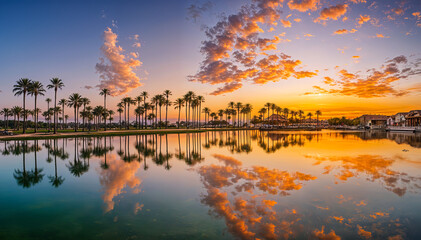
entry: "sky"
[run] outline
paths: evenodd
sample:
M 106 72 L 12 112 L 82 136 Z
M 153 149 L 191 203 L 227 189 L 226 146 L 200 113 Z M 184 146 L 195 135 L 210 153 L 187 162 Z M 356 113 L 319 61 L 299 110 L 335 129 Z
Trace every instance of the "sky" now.
M 114 106 L 125 96 L 138 96 L 143 90 L 152 95 L 159 94 L 168 89 L 172 91 L 173 101 L 190 90 L 205 97 L 205 105 L 215 111 L 226 108 L 228 102 L 232 101 L 252 104 L 254 115 L 267 101 L 294 110 L 314 111 L 321 110 L 323 119 L 338 116 L 356 117 L 363 114 L 391 114 L 421 108 L 421 1 L 358 0 L 338 1 L 308 0 L 200 0 L 176 1 L 170 0 L 148 1 L 0 1 L 0 108 L 21 105 L 22 99 L 12 95 L 13 84 L 20 78 L 29 78 L 47 85 L 50 78 L 59 77 L 65 82 L 65 88 L 59 92 L 59 98 L 66 98 L 72 93 L 77 92 L 91 99 L 92 106 L 102 104 L 103 98 L 98 94 L 100 88 L 109 88 L 112 93 L 107 105 Z M 54 96 L 50 90 L 45 97 L 40 97 L 40 108 L 46 108 L 45 98 Z M 177 111 L 172 109 L 169 114 L 172 119 L 176 119 Z M 33 98 L 28 97 L 28 107 L 33 106 Z

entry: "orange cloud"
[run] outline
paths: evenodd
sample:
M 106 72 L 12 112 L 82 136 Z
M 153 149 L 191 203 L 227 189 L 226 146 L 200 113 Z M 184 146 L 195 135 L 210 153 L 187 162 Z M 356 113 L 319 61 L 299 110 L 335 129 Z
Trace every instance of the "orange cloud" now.
M 367 22 L 371 19 L 369 15 L 360 15 L 360 17 L 356 19 L 359 26 L 360 26 L 366 22 Z
M 299 18 L 294 19 L 295 22 L 301 22 L 301 19 Z
M 421 73 L 420 64 L 416 63 L 420 60 L 414 60 L 414 62 L 409 64 L 413 67 L 407 67 L 407 58 L 404 56 L 400 56 L 388 61 L 378 69 L 371 69 L 367 71 L 368 75 L 366 76 L 361 76 L 358 74 L 349 73 L 347 70 L 343 69 L 338 73 L 341 79 L 333 81 L 337 87 L 337 88 L 326 89 L 319 86 L 314 93 L 328 93 L 349 96 L 354 96 L 363 98 L 384 97 L 389 95 L 398 96 L 406 95 L 412 92 L 419 91 L 415 88 L 408 88 L 403 90 L 399 90 L 393 85 L 396 82 L 414 75 L 420 75 Z
M 401 8 L 395 8 L 391 10 L 397 15 L 403 15 L 404 14 L 404 10 Z
M 309 10 L 313 10 L 311 11 L 317 10 L 319 2 L 321 1 L 317 0 L 290 0 L 288 3 L 289 8 L 292 10 L 297 10 L 301 12 L 305 12 Z
M 285 35 L 283 34 L 269 38 L 263 38 L 259 36 L 263 31 L 260 25 L 268 25 L 273 28 L 280 21 L 284 27 L 291 27 L 291 22 L 286 20 L 280 19 L 279 9 L 281 2 L 273 0 L 259 0 L 250 5 L 243 6 L 239 12 L 222 19 L 213 27 L 207 28 L 206 32 L 207 40 L 203 41 L 201 51 L 205 58 L 200 65 L 199 71 L 194 75 L 188 76 L 188 80 L 203 83 L 214 84 L 225 84 L 210 94 L 215 95 L 227 93 L 238 89 L 242 87 L 244 81 L 249 81 L 253 83 L 263 84 L 270 81 L 274 82 L 291 77 L 299 78 L 315 76 L 316 72 L 304 71 L 300 70 L 301 61 L 287 59 L 286 55 L 282 54 L 268 54 L 267 51 L 272 51 L 277 49 L 276 44 L 283 42 L 288 42 L 291 40 L 279 38 Z
M 142 64 L 138 59 L 132 56 L 132 58 L 127 58 L 123 53 L 124 51 L 122 47 L 117 45 L 117 34 L 112 32 L 111 28 L 107 28 L 104 32 L 104 45 L 100 48 L 105 58 L 100 58 L 100 62 L 96 64 L 95 68 L 100 77 L 100 83 L 96 87 L 101 89 L 105 88 L 110 89 L 111 95 L 115 96 L 124 94 L 142 85 L 139 78 L 134 71 L 138 67 Z
M 358 30 L 354 29 L 349 30 L 345 29 L 340 29 L 336 31 L 332 34 L 334 35 L 338 35 L 352 33 L 354 33 Z
M 286 28 L 292 27 L 291 26 L 291 22 L 290 21 L 281 19 L 280 22 L 281 20 L 282 25 Z
M 334 6 L 333 6 L 326 8 L 325 8 L 320 12 L 320 16 L 316 19 L 315 18 L 314 22 L 326 21 L 330 19 L 336 20 L 340 17 L 344 15 L 347 11 L 348 4 L 339 4 Z
M 316 229 L 316 230 L 313 231 L 313 236 L 318 239 L 321 240 L 339 240 L 342 238 L 336 234 L 334 230 L 331 230 L 328 234 L 324 233 L 324 226 L 322 226 L 321 230 Z
M 376 36 L 374 37 L 381 38 L 389 38 L 391 37 L 385 36 L 382 34 L 376 34 Z
M 368 239 L 372 237 L 372 233 L 363 229 L 360 225 L 357 225 L 358 229 L 358 233 L 360 236 L 365 238 Z

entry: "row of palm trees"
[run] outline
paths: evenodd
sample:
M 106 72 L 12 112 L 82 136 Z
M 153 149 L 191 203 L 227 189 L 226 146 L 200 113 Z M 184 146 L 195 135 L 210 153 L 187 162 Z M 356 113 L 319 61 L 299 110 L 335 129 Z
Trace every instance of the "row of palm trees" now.
M 37 100 L 39 95 L 43 96 L 46 91 L 42 83 L 38 81 L 33 81 L 27 78 L 20 78 L 13 87 L 13 91 L 16 96 L 23 96 L 23 107 L 21 111 L 23 119 L 23 133 L 26 133 L 27 125 L 26 127 L 27 119 L 29 113 L 26 108 L 26 96 L 29 95 L 34 97 L 34 112 L 31 114 L 34 116 L 35 128 L 34 128 L 36 133 L 38 126 L 38 116 L 39 110 L 37 107 Z M 54 89 L 54 106 L 53 110 L 54 120 L 54 133 L 56 133 L 57 129 L 57 91 L 64 87 L 63 81 L 58 78 L 51 78 L 47 87 L 49 89 Z M 1 111 L 6 119 L 13 111 L 6 109 L 4 109 Z M 17 116 L 19 121 L 19 109 L 15 107 L 14 115 Z M 48 105 L 51 100 L 47 101 Z M 47 110 L 50 110 L 49 106 Z
M 274 103 L 270 103 L 268 102 L 258 112 L 261 117 L 262 120 L 265 119 L 265 115 L 267 112 L 267 118 L 268 120 L 270 116 L 275 114 L 283 118 L 287 121 L 293 122 L 297 122 L 302 123 L 304 119 L 305 120 L 307 116 L 311 123 L 312 116 L 316 115 L 317 119 L 317 125 L 319 125 L 319 116 L 323 114 L 322 113 L 321 110 L 316 110 L 314 114 L 311 112 L 305 113 L 304 111 L 300 110 L 294 111 L 296 110 L 291 110 L 287 108 L 283 108 L 279 106 L 278 106 Z
M 136 129 L 143 129 L 149 126 L 153 128 L 169 128 L 168 115 L 169 107 L 174 105 L 174 109 L 178 110 L 178 116 L 177 127 L 179 128 L 183 125 L 188 128 L 199 128 L 203 126 L 202 119 L 202 114 L 204 114 L 204 126 L 212 125 L 227 126 L 231 125 L 237 127 L 250 126 L 250 123 L 263 122 L 275 113 L 292 122 L 297 122 L 297 115 L 301 122 L 306 116 L 302 110 L 294 111 L 287 108 L 282 108 L 273 103 L 266 103 L 264 107 L 258 111 L 260 117 L 252 116 L 253 105 L 249 104 L 230 102 L 226 108 L 213 111 L 207 107 L 202 107 L 205 101 L 204 97 L 196 94 L 191 91 L 171 102 L 170 97 L 173 93 L 169 90 L 165 90 L 162 94 L 153 95 L 148 102 L 149 94 L 145 91 L 136 97 L 124 97 L 117 105 L 117 112 L 119 115 L 119 123 L 120 129 L 124 128 L 129 129 L 133 124 Z M 47 122 L 49 131 L 52 125 L 55 134 L 59 125 L 57 120 L 61 120 L 61 128 L 67 125 L 68 115 L 65 115 L 65 106 L 73 108 L 74 118 L 74 130 L 78 131 L 80 124 L 80 118 L 82 118 L 82 130 L 85 131 L 86 126 L 90 130 L 93 122 L 95 130 L 99 130 L 101 123 L 106 131 L 107 129 L 107 120 L 111 126 L 115 112 L 107 108 L 107 96 L 111 95 L 110 89 L 101 89 L 99 93 L 104 99 L 103 106 L 91 107 L 89 98 L 83 97 L 78 93 L 71 94 L 67 99 L 63 98 L 58 100 L 57 94 L 64 86 L 63 81 L 59 78 L 51 78 L 46 88 L 54 90 L 54 105 L 50 108 L 51 98 L 46 98 L 47 110 L 41 114 Z M 27 78 L 20 78 L 13 87 L 14 95 L 23 97 L 23 107 L 3 108 L 0 112 L 4 117 L 5 129 L 8 127 L 9 116 L 13 116 L 14 124 L 14 128 L 18 130 L 21 116 L 23 119 L 23 133 L 25 133 L 27 128 L 27 119 L 30 114 L 33 118 L 34 122 L 34 131 L 37 132 L 38 128 L 38 117 L 40 110 L 37 106 L 38 96 L 44 96 L 46 92 L 42 83 L 38 81 L 33 81 Z M 26 109 L 26 96 L 34 96 L 34 110 Z M 135 122 L 131 125 L 130 118 L 131 115 L 130 106 L 134 106 Z M 318 109 L 315 113 L 318 122 L 321 111 Z M 310 111 L 307 115 L 310 120 L 313 115 Z M 182 121 L 182 115 L 184 107 L 184 121 Z M 125 117 L 123 122 L 122 114 Z M 264 117 L 267 112 L 267 118 Z

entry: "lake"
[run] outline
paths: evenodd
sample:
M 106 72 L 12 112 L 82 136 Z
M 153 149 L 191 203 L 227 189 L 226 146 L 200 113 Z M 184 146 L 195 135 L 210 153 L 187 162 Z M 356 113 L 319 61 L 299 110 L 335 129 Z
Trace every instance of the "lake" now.
M 183 134 L 67 138 L 59 139 L 0 142 L 0 211 L 0 239 L 248 239 L 421 239 L 421 135 L 370 131 L 364 132 L 316 131 L 305 132 L 249 131 L 219 131 Z

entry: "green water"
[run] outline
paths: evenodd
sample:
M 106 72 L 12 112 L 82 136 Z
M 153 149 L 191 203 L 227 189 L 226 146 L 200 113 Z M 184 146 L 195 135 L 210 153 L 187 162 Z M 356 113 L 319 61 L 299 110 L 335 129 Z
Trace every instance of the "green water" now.
M 0 211 L 0 239 L 288 239 L 421 239 L 421 135 L 412 134 L 376 132 L 338 132 L 334 131 L 302 132 L 223 131 L 206 133 L 60 139 L 0 142 Z

